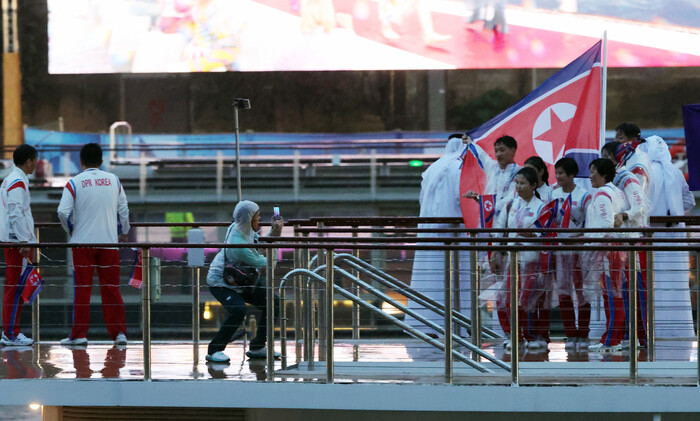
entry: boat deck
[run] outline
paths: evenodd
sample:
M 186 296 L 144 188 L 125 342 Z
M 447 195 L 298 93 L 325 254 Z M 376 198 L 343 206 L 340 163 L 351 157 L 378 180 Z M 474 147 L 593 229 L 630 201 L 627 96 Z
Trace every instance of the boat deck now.
M 27 347 L 1 347 L 0 379 L 48 379 L 143 380 L 144 374 L 143 343 L 134 341 L 125 346 L 115 346 L 111 342 L 97 341 L 86 347 L 65 347 L 56 342 L 46 342 Z M 334 349 L 335 383 L 358 382 L 436 384 L 445 383 L 444 354 L 417 339 L 386 339 L 336 340 Z M 567 352 L 562 341 L 553 341 L 546 352 L 520 352 L 520 380 L 523 385 L 629 384 L 629 351 L 603 353 L 584 351 Z M 240 342 L 230 344 L 225 352 L 232 360 L 227 364 L 206 362 L 207 342 L 200 342 L 196 348 L 191 342 L 157 341 L 152 344 L 151 380 L 188 380 L 267 381 L 267 365 L 264 359 L 248 359 L 245 355 L 246 347 Z M 698 366 L 696 341 L 686 340 L 658 340 L 656 347 L 656 361 L 648 362 L 645 349 L 639 351 L 638 383 L 660 385 L 697 385 Z M 300 381 L 326 383 L 326 370 L 324 362 L 297 361 L 294 342 L 288 348 L 287 367 L 283 371 L 281 359 L 275 363 L 274 382 Z M 453 383 L 476 385 L 508 385 L 511 381 L 510 373 L 487 362 L 482 363 L 494 373 L 482 373 L 455 359 Z M 486 343 L 483 348 L 489 353 L 508 363 L 511 356 L 505 351 L 500 342 Z

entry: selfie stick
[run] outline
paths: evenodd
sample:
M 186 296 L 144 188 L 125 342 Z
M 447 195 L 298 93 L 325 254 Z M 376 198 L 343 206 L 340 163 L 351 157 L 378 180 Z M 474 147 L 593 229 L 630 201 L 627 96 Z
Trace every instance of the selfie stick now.
M 238 106 L 234 106 L 235 132 L 235 139 L 236 161 L 237 183 L 237 202 L 240 202 L 242 198 L 241 183 L 240 155 L 239 144 L 239 129 L 238 110 Z
M 251 108 L 249 99 L 238 98 L 234 98 L 233 100 L 235 124 L 235 139 L 236 161 L 237 183 L 237 201 L 239 202 L 242 200 L 241 181 L 240 152 L 239 145 L 239 132 L 238 109 L 240 108 L 247 109 Z

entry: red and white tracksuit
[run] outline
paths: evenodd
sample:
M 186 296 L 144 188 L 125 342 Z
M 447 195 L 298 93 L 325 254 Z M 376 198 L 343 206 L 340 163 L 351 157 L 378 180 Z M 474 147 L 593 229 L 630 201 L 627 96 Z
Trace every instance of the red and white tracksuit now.
M 34 230 L 34 222 L 30 207 L 31 203 L 30 194 L 28 189 L 29 183 L 27 176 L 23 170 L 15 167 L 3 181 L 0 190 L 0 199 L 2 203 L 0 210 L 0 241 L 13 243 L 28 242 L 36 242 Z M 23 259 L 18 248 L 4 248 L 6 267 L 6 281 L 3 296 L 3 332 L 9 339 L 13 339 L 20 333 L 19 322 L 24 303 L 22 295 L 22 287 L 19 283 L 23 265 Z
M 94 168 L 88 168 L 70 180 L 64 188 L 58 211 L 58 216 L 65 231 L 72 235 L 70 242 L 75 244 L 118 243 L 118 234 L 127 234 L 129 229 L 127 199 L 118 178 L 113 174 Z M 73 247 L 75 293 L 73 315 L 73 326 L 70 338 L 86 338 L 90 322 L 90 300 L 93 274 L 96 266 L 100 285 L 104 317 L 109 335 L 114 339 L 120 333 L 126 334 L 125 309 L 119 289 L 119 259 L 118 250 L 114 248 L 87 248 Z
M 606 330 L 602 337 L 600 342 L 607 346 L 617 345 L 624 339 L 625 331 L 625 316 L 623 299 L 622 280 L 624 268 L 623 252 L 607 252 L 595 253 L 592 261 L 584 262 L 585 267 L 589 268 L 599 280 L 602 291 L 606 317 Z M 585 225 L 586 228 L 614 228 L 614 215 L 621 212 L 624 207 L 624 193 L 617 188 L 611 181 L 596 190 L 590 204 L 587 209 Z M 604 233 L 587 233 L 586 236 L 595 237 L 603 237 Z
M 590 330 L 591 305 L 583 293 L 583 276 L 581 262 L 581 253 L 573 251 L 560 251 L 555 253 L 555 271 L 554 288 L 559 300 L 559 307 L 566 338 L 588 338 Z M 558 209 L 562 209 L 564 204 L 570 196 L 570 216 L 568 221 L 564 221 L 564 216 L 561 211 L 557 216 L 556 226 L 560 227 L 581 228 L 585 225 L 586 210 L 591 200 L 591 196 L 584 188 L 575 185 L 574 189 L 570 192 L 564 192 L 562 188 L 553 190 L 551 198 L 558 201 Z M 561 232 L 557 236 L 564 238 L 570 237 L 572 234 Z
M 625 207 L 622 211 L 628 214 L 628 220 L 623 223 L 622 227 L 629 228 L 649 227 L 648 218 L 651 206 L 647 195 L 640 180 L 640 176 L 629 171 L 623 166 L 617 170 L 616 176 L 613 182 L 625 195 Z M 634 276 L 637 287 L 637 338 L 642 345 L 646 344 L 647 301 L 647 273 L 646 252 L 638 252 L 638 271 Z M 629 319 L 629 297 L 627 292 L 629 287 L 629 263 L 625 267 L 625 273 L 623 285 L 623 300 L 625 308 L 626 319 L 625 324 Z M 631 232 L 628 237 L 638 238 L 641 234 Z M 626 338 L 629 338 L 629 331 L 626 331 Z M 632 156 L 636 156 L 639 152 L 635 152 Z
M 534 251 L 526 251 L 518 253 L 518 270 L 520 285 L 518 319 L 518 334 L 519 340 L 534 340 L 539 337 L 547 339 L 549 327 L 549 309 L 545 304 L 546 293 L 539 269 L 539 253 Z M 498 228 L 530 228 L 539 217 L 544 209 L 544 203 L 534 195 L 528 203 L 518 196 L 502 211 L 493 226 Z M 510 325 L 510 276 L 508 259 L 506 258 L 501 260 L 506 278 L 505 288 L 498 296 L 496 300 L 499 322 L 505 334 L 509 334 L 511 330 Z M 517 237 L 517 233 L 510 233 L 509 237 Z M 516 242 L 508 244 L 520 244 Z

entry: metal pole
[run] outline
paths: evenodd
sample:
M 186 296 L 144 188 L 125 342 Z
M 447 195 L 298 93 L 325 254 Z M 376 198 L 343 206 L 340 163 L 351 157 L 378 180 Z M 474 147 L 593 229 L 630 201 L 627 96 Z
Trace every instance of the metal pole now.
M 327 319 L 326 313 L 328 310 L 326 306 L 326 301 L 320 298 L 319 296 L 317 309 L 318 335 L 318 346 L 319 350 L 318 357 L 319 361 L 325 361 L 327 352 L 326 347 L 327 340 L 325 336 L 328 327 L 324 325 Z M 317 256 L 316 263 L 320 266 L 324 257 L 325 249 L 321 248 L 317 251 Z M 321 222 L 317 223 L 317 228 L 323 228 L 324 224 Z M 326 269 L 332 271 L 333 264 L 331 261 L 331 266 L 327 266 Z M 319 233 L 318 236 L 323 237 L 324 233 Z
M 192 324 L 193 346 L 193 352 L 194 364 L 198 365 L 199 352 L 200 330 L 200 268 L 191 267 L 191 279 L 193 280 L 192 289 Z
M 637 335 L 637 258 L 636 260 L 637 252 L 635 251 L 629 251 L 629 266 L 628 289 L 629 311 L 629 331 L 630 353 L 630 380 L 634 385 L 637 381 L 638 372 Z
M 474 250 L 470 252 L 471 294 L 471 336 L 472 342 L 476 347 L 480 348 L 482 343 L 481 330 L 481 319 L 478 298 L 480 291 L 480 275 L 478 265 L 478 252 Z M 480 357 L 477 352 L 472 352 L 472 358 L 476 361 L 480 361 Z
M 453 250 L 452 253 L 452 258 L 451 267 L 453 279 L 453 311 L 460 313 L 462 312 L 461 303 L 461 288 L 460 265 L 460 260 L 459 256 L 460 252 Z M 462 335 L 462 325 L 453 322 L 453 332 L 457 335 L 461 337 Z
M 700 250 L 696 250 L 695 255 L 695 276 L 696 298 L 696 333 L 697 337 L 696 348 L 700 354 Z M 698 369 L 697 386 L 700 387 L 700 357 L 697 358 L 698 365 Z
M 360 309 L 359 304 L 353 301 L 352 318 L 352 338 L 356 340 L 360 338 Z M 360 296 L 360 288 L 358 284 L 354 283 L 352 285 L 352 293 L 359 298 Z M 351 269 L 351 274 L 355 277 L 359 278 L 359 273 L 355 268 Z M 359 259 L 359 255 L 360 251 L 356 249 L 352 251 L 353 256 Z M 354 238 L 358 237 L 358 233 L 354 231 L 352 235 Z M 353 226 L 353 228 L 357 228 L 357 226 Z
M 224 157 L 222 151 L 217 151 L 216 160 L 216 191 L 217 201 L 221 201 L 223 197 L 223 171 Z
M 41 296 L 37 295 L 32 305 L 32 336 L 36 344 L 40 341 L 40 297 Z M 39 267 L 40 259 L 41 255 L 39 247 L 36 250 L 36 257 L 35 262 L 37 267 Z M 35 228 L 36 243 L 40 243 L 39 228 Z
M 309 362 L 309 366 L 311 366 L 314 359 L 315 337 L 313 329 L 313 301 L 311 279 L 309 279 L 303 284 L 304 290 L 303 294 L 304 302 L 303 308 L 304 314 L 304 360 Z M 309 269 L 310 255 L 310 249 L 304 249 L 304 267 Z
M 272 382 L 274 379 L 274 348 L 275 344 L 274 337 L 274 320 L 275 316 L 274 309 L 274 253 L 275 249 L 266 249 L 267 255 L 266 282 L 266 305 L 267 323 L 266 327 L 267 339 L 267 381 Z
M 240 160 L 239 137 L 239 128 L 238 107 L 234 106 L 235 133 L 235 139 L 236 161 L 237 183 L 237 200 L 239 203 L 242 199 L 241 177 Z
M 452 262 L 452 255 L 453 251 L 445 249 L 444 254 L 444 300 L 445 304 L 444 319 L 445 374 L 445 382 L 449 384 L 453 383 L 453 368 L 452 349 L 453 345 L 452 338 L 452 304 L 453 296 L 452 291 L 453 285 Z M 450 243 L 446 243 L 448 246 Z
M 647 324 L 646 328 L 647 334 L 647 349 L 648 361 L 655 361 L 655 286 L 654 263 L 654 251 L 647 251 L 646 254 L 647 260 L 646 269 L 647 303 Z
M 144 380 L 151 381 L 151 334 L 150 325 L 151 321 L 150 306 L 151 299 L 150 288 L 150 249 L 145 247 L 142 250 L 142 272 L 143 276 L 142 295 L 142 323 L 143 345 L 144 376 Z
M 333 264 L 334 250 L 330 248 L 326 250 L 326 274 L 325 297 L 326 318 L 325 322 L 326 326 L 326 375 L 326 383 L 334 383 L 334 357 L 333 353 L 334 349 L 334 313 L 333 309 L 334 299 L 334 268 Z
M 303 321 L 302 310 L 302 290 L 303 277 L 295 277 L 294 282 L 294 318 L 295 324 L 294 329 L 295 351 L 297 365 L 301 360 L 302 354 L 301 341 L 303 336 L 302 319 Z M 306 267 L 303 262 L 304 258 L 304 249 L 295 249 L 294 251 L 295 261 L 296 268 Z M 295 232 L 298 227 L 299 226 L 295 226 Z
M 510 326 L 511 330 L 510 334 L 511 344 L 511 386 L 519 386 L 519 321 L 518 312 L 519 290 L 518 255 L 518 251 L 510 251 Z

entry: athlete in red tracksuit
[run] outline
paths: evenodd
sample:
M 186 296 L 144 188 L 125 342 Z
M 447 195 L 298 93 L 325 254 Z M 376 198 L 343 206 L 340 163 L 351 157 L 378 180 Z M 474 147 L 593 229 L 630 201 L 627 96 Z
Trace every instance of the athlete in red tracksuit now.
M 29 243 L 36 242 L 33 217 L 31 212 L 28 174 L 32 174 L 36 170 L 38 155 L 36 149 L 29 145 L 21 145 L 14 150 L 13 159 L 15 166 L 9 174 L 3 181 L 0 190 L 0 198 L 2 202 L 0 209 L 0 241 L 14 243 Z M 4 248 L 6 267 L 6 281 L 3 297 L 3 330 L 0 343 L 7 346 L 24 346 L 31 345 L 34 341 L 20 332 L 19 321 L 24 303 L 20 281 L 24 259 L 29 257 L 32 250 L 26 247 Z
M 126 240 L 126 235 L 130 227 L 128 220 L 129 212 L 125 193 L 116 175 L 98 169 L 102 163 L 102 150 L 98 144 L 91 143 L 85 145 L 81 150 L 80 156 L 83 172 L 69 180 L 64 189 L 58 211 L 58 216 L 65 231 L 72 235 L 70 242 L 76 245 L 90 243 L 115 243 Z M 124 304 L 119 289 L 119 257 L 117 248 L 87 248 L 73 247 L 73 256 L 75 287 L 75 295 L 73 313 L 73 326 L 70 336 L 60 341 L 64 345 L 86 345 L 90 319 L 90 301 L 93 273 L 96 266 L 100 284 L 103 312 L 109 335 L 119 344 L 126 344 L 126 329 Z
M 539 269 L 539 253 L 535 251 L 523 251 L 518 254 L 518 267 L 520 286 L 520 291 L 518 299 L 518 337 L 523 346 L 533 350 L 547 349 L 546 339 L 549 323 L 549 309 L 542 306 L 543 302 L 542 298 L 546 293 L 543 288 L 542 276 Z M 534 169 L 526 167 L 518 171 L 515 178 L 515 189 L 518 196 L 508 203 L 495 222 L 493 227 L 514 229 L 521 228 L 532 228 L 544 211 L 544 204 L 535 193 L 537 182 L 537 174 Z M 510 277 L 506 267 L 501 268 L 506 275 L 505 287 L 498 295 L 496 303 L 500 325 L 506 334 L 510 333 L 511 318 L 510 311 Z M 493 271 L 498 272 L 497 266 L 503 265 L 506 259 L 501 259 L 497 252 L 492 257 Z M 511 232 L 508 237 L 531 236 L 535 234 Z M 506 349 L 511 350 L 510 343 L 506 343 Z M 520 244 L 518 241 L 510 244 Z
M 560 251 L 555 253 L 555 277 L 554 288 L 559 300 L 559 307 L 566 337 L 565 350 L 572 351 L 577 347 L 587 350 L 589 343 L 591 305 L 583 294 L 583 281 L 581 261 L 581 253 L 574 251 Z M 574 183 L 574 178 L 578 173 L 578 166 L 574 158 L 566 157 L 557 161 L 555 165 L 555 174 L 559 188 L 553 190 L 551 198 L 558 201 L 557 226 L 563 228 L 583 228 L 585 224 L 586 212 L 592 196 L 583 188 Z M 557 235 L 563 238 L 580 235 L 580 233 L 571 234 L 562 232 Z
M 595 257 L 583 264 L 600 281 L 605 309 L 606 319 L 606 330 L 599 343 L 588 346 L 589 351 L 603 352 L 620 349 L 625 333 L 625 315 L 622 294 L 622 273 L 624 269 L 621 251 L 595 253 Z M 615 165 L 609 160 L 600 158 L 593 161 L 590 165 L 590 177 L 592 186 L 597 189 L 587 210 L 585 228 L 613 228 L 615 224 L 615 215 L 620 213 L 624 207 L 624 194 L 612 182 L 615 175 Z M 597 237 L 603 237 L 604 233 L 587 233 L 586 236 Z

